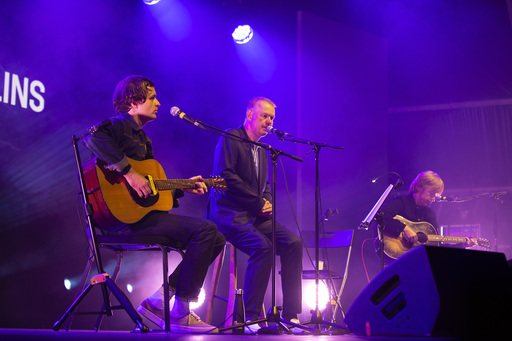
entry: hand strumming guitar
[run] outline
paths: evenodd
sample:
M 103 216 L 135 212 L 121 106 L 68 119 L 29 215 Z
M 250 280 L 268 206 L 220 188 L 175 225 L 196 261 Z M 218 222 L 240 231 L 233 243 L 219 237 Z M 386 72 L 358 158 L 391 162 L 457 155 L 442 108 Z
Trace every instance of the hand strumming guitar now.
M 418 237 L 415 231 L 410 227 L 406 225 L 402 233 L 403 235 L 403 237 L 407 242 L 414 243 L 417 241 L 418 241 Z
M 147 198 L 152 192 L 149 181 L 143 176 L 132 168 L 131 168 L 124 176 L 131 188 L 142 198 Z

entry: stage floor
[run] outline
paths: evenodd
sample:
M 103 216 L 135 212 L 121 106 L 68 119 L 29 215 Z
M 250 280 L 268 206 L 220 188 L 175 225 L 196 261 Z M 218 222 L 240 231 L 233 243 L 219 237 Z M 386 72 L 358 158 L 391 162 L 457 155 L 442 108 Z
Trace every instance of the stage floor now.
M 315 340 L 319 338 L 339 339 L 340 341 L 383 340 L 381 341 L 395 340 L 408 341 L 431 340 L 447 341 L 450 340 L 461 340 L 456 338 L 411 337 L 373 336 L 358 336 L 350 334 L 338 335 L 289 335 L 285 334 L 277 335 L 247 335 L 221 334 L 176 334 L 160 332 L 152 332 L 143 334 L 124 331 L 102 331 L 98 332 L 90 331 L 59 331 L 36 329 L 0 329 L 0 340 L 12 341 L 21 340 L 101 340 L 109 341 L 124 340 L 174 340 L 178 339 L 181 341 L 218 341 L 225 340 L 234 341 L 252 339 L 256 339 L 264 341 L 270 341 L 298 339 L 302 341 Z M 484 337 L 480 340 L 489 340 Z

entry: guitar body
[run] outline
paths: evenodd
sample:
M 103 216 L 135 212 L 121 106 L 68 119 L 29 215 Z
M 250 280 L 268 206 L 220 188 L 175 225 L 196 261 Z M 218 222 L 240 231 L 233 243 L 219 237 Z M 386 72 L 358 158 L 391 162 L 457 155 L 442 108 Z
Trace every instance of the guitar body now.
M 414 243 L 410 243 L 403 238 L 402 234 L 397 238 L 391 237 L 384 232 L 383 238 L 384 244 L 384 254 L 391 258 L 395 259 L 399 257 L 414 248 L 420 245 L 440 246 L 438 241 L 429 241 L 429 235 L 437 235 L 437 231 L 430 223 L 424 222 L 412 222 L 398 215 L 393 218 L 400 221 L 411 228 L 418 236 L 418 241 Z
M 100 159 L 92 159 L 84 165 L 84 175 L 88 194 L 88 198 L 93 208 L 93 218 L 97 225 L 107 231 L 114 231 L 127 224 L 135 223 L 152 211 L 168 211 L 172 209 L 173 205 L 172 191 L 158 191 L 157 194 L 144 199 L 139 197 L 130 187 L 123 176 L 116 172 L 108 170 Z M 144 176 L 150 175 L 155 179 L 166 179 L 165 172 L 161 166 L 156 160 L 152 159 L 142 161 L 128 160 L 133 169 Z

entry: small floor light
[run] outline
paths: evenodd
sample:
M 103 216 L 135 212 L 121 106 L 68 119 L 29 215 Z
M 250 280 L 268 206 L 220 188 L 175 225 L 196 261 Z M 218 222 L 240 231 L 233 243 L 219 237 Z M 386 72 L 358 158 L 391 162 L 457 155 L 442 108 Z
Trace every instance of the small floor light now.
M 311 309 L 316 309 L 316 287 L 314 281 L 307 281 L 312 283 L 308 283 L 304 286 L 303 295 L 303 299 L 307 306 Z M 318 309 L 322 311 L 326 308 L 327 304 L 329 301 L 329 293 L 325 283 L 319 281 L 318 300 Z

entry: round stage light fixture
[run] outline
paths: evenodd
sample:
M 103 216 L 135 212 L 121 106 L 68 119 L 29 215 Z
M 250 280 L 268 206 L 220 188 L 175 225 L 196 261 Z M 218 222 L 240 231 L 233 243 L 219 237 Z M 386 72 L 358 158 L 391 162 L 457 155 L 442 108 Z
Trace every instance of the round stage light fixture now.
M 64 285 L 67 290 L 70 290 L 72 288 L 72 284 L 71 280 L 66 278 L 65 280 L 64 278 Z
M 232 36 L 235 42 L 239 44 L 244 44 L 250 41 L 253 36 L 253 29 L 248 25 L 240 25 L 233 31 Z
M 160 0 L 143 0 L 144 3 L 148 5 L 152 5 L 156 4 L 160 2 Z

